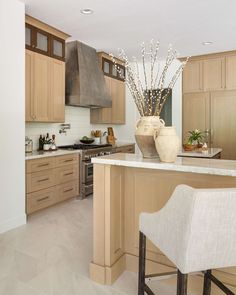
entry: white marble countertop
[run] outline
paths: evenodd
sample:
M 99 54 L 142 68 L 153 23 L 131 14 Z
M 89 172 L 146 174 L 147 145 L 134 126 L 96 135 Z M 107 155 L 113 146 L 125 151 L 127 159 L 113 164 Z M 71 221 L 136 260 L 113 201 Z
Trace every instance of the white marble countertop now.
M 187 157 L 204 158 L 212 158 L 219 153 L 222 152 L 222 149 L 218 148 L 208 148 L 208 150 L 206 151 L 197 150 L 191 151 L 186 151 L 183 149 L 178 155 L 178 156 L 183 157 Z
M 174 163 L 164 163 L 157 159 L 148 159 L 136 154 L 128 154 L 118 153 L 111 155 L 93 158 L 91 163 L 99 164 L 103 164 L 121 166 L 137 168 L 156 169 L 161 170 L 165 170 L 185 172 L 205 174 L 219 175 L 230 176 L 236 176 L 236 161 L 230 160 L 207 159 L 183 157 L 178 157 Z
M 34 151 L 31 153 L 26 153 L 25 156 L 25 160 L 29 160 L 48 157 L 55 156 L 59 156 L 74 153 L 79 153 L 82 151 L 80 150 L 69 150 L 59 149 L 55 151 Z

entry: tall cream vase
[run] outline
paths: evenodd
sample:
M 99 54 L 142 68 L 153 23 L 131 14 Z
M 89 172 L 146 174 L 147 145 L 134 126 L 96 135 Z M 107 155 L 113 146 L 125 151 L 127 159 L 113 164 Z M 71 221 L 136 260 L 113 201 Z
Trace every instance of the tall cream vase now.
M 169 162 L 167 163 L 175 162 L 177 156 L 180 149 L 180 140 L 176 133 L 176 131 L 175 127 L 161 127 L 159 131 L 154 134 L 154 138 L 157 151 L 162 162 Z
M 158 134 L 159 131 L 161 127 L 165 125 L 165 122 L 158 116 L 144 116 L 139 119 L 136 124 L 135 138 L 138 146 L 142 153 L 144 158 L 154 158 L 158 157 L 157 151 L 155 145 L 154 138 L 154 134 Z

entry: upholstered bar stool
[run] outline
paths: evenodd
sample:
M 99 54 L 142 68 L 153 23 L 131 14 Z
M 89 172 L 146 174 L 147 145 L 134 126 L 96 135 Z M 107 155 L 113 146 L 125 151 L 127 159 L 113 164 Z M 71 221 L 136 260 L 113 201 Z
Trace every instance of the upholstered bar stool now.
M 177 295 L 187 295 L 187 274 L 200 271 L 204 273 L 204 280 L 203 295 L 210 295 L 211 285 L 212 281 L 225 293 L 229 295 L 235 294 L 212 275 L 211 270 L 226 267 L 236 266 L 236 189 L 232 188 L 220 189 L 194 189 L 185 185 L 179 185 L 165 206 L 159 211 L 155 213 L 140 213 L 140 220 L 139 262 L 139 271 L 138 294 L 142 295 L 146 293 L 150 295 L 155 295 L 145 282 L 145 278 L 150 277 L 145 275 L 146 237 L 168 257 L 177 267 Z

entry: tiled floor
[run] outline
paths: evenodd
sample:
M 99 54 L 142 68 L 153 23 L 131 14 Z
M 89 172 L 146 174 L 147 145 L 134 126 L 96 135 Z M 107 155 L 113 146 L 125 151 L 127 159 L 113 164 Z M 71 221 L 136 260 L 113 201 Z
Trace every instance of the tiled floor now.
M 137 275 L 126 271 L 117 281 L 113 286 L 102 286 L 92 282 L 89 278 L 89 271 L 88 267 L 92 256 L 92 197 L 84 200 L 73 200 L 48 209 L 35 214 L 29 218 L 27 225 L 18 228 L 1 235 L 0 236 L 0 295 L 91 295 L 98 294 L 111 295 L 137 295 Z M 152 283 L 154 289 L 158 289 L 158 294 L 169 295 L 175 295 L 175 279 L 169 279 L 171 280 Z

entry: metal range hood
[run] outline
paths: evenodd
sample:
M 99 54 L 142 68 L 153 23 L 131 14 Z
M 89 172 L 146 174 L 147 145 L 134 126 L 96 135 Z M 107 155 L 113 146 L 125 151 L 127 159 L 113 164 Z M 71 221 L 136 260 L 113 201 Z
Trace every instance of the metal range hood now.
M 106 86 L 104 76 L 102 71 L 99 66 L 97 54 L 95 49 L 84 44 L 78 41 L 73 41 L 66 44 L 66 105 L 82 107 L 96 108 L 101 107 L 111 107 L 112 104 L 111 99 Z

